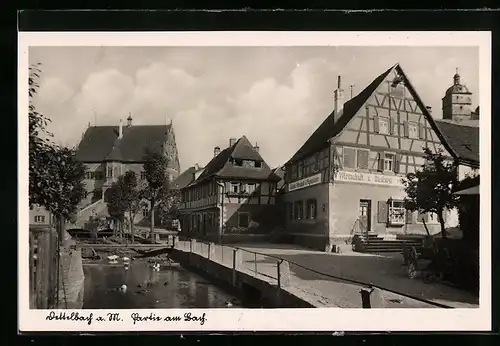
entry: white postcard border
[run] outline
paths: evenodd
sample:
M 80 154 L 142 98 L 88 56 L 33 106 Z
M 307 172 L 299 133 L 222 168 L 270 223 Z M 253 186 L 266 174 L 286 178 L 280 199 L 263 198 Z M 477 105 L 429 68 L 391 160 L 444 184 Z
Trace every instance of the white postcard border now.
M 24 331 L 209 331 L 360 331 L 457 331 L 461 330 L 482 331 L 491 330 L 491 231 L 491 137 L 491 117 L 484 117 L 491 114 L 491 33 L 476 31 L 439 32 L 424 31 L 420 32 L 87 32 L 20 32 L 18 40 L 19 45 L 18 62 L 18 99 L 19 115 L 28 113 L 28 91 L 25 82 L 28 78 L 28 51 L 31 46 L 281 46 L 479 46 L 479 77 L 481 120 L 480 154 L 481 166 L 481 212 L 480 225 L 482 230 L 480 238 L 480 307 L 476 309 L 342 309 L 335 308 L 301 309 L 292 312 L 288 309 L 213 309 L 103 310 L 78 310 L 87 314 L 102 315 L 107 312 L 119 312 L 124 318 L 123 322 L 93 323 L 89 325 L 67 321 L 46 321 L 47 310 L 29 310 L 28 269 L 28 199 L 28 133 L 27 116 L 18 116 L 18 165 L 19 189 L 18 234 L 19 330 Z M 143 323 L 134 325 L 129 317 L 132 312 L 139 312 L 144 315 L 151 313 L 161 316 L 182 315 L 187 312 L 194 314 L 206 313 L 206 322 L 202 325 L 193 322 Z M 58 310 L 68 313 L 72 310 Z

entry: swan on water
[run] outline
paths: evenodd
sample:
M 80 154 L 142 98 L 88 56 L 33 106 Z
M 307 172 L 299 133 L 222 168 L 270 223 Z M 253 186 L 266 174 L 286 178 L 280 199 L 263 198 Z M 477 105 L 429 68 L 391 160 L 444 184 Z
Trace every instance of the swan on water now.
M 127 287 L 124 283 L 120 288 L 119 291 L 120 289 L 120 291 L 125 293 L 127 291 Z
M 226 302 L 225 305 L 227 307 L 231 307 L 234 305 L 230 302 Z

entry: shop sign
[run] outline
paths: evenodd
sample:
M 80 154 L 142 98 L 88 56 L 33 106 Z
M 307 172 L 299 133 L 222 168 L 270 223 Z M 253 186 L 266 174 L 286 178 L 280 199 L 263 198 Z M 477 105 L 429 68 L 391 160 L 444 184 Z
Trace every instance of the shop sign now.
M 335 176 L 335 181 L 344 182 L 348 182 L 365 184 L 369 184 L 389 186 L 395 186 L 402 187 L 402 177 L 397 175 L 393 176 L 378 174 L 355 172 L 339 171 Z
M 308 187 L 321 183 L 321 176 L 322 178 L 321 172 L 317 174 L 312 176 L 292 183 L 289 183 L 288 190 L 289 192 Z

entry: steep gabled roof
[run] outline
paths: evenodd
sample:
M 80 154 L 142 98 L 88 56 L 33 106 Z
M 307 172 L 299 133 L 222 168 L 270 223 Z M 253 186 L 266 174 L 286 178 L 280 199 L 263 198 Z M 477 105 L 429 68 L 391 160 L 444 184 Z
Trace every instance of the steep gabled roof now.
M 361 92 L 356 96 L 348 101 L 344 104 L 343 111 L 337 121 L 335 121 L 335 110 L 330 114 L 291 159 L 290 162 L 298 160 L 320 149 L 327 143 L 329 139 L 340 133 L 351 119 L 355 116 L 358 111 L 366 102 L 393 69 L 395 67 L 392 67 L 379 76 Z
M 277 189 L 280 190 L 283 186 L 285 183 L 284 178 L 285 172 L 283 168 L 284 167 L 280 165 L 272 170 L 280 179 L 280 180 L 277 185 Z
M 207 164 L 204 170 L 197 179 L 189 185 L 194 185 L 204 180 L 214 176 L 222 178 L 250 179 L 279 181 L 280 178 L 271 170 L 257 150 L 252 145 L 246 136 L 242 136 L 234 145 L 223 150 Z M 234 166 L 231 162 L 230 158 L 234 159 L 249 160 L 253 160 L 261 162 L 261 168 Z
M 461 160 L 471 164 L 479 166 L 480 157 L 479 154 L 479 127 L 463 125 L 441 120 L 437 120 L 436 122 L 442 133 L 453 150 L 456 154 L 459 160 Z
M 347 125 L 364 105 L 390 73 L 395 70 L 402 76 L 405 84 L 409 91 L 414 95 L 414 99 L 422 111 L 425 117 L 445 147 L 452 155 L 456 155 L 445 139 L 439 128 L 404 72 L 398 63 L 377 77 L 362 91 L 356 96 L 345 103 L 341 114 L 337 121 L 335 121 L 335 111 L 331 113 L 288 162 L 289 163 L 299 160 L 319 150 L 327 144 L 329 140 L 338 135 L 344 130 Z
M 194 173 L 204 168 L 197 168 L 193 166 L 194 167 L 189 167 L 189 168 L 179 175 L 179 177 L 172 182 L 172 188 L 177 189 L 181 189 L 185 187 L 191 183 L 193 181 L 194 177 Z
M 89 127 L 86 131 L 78 147 L 76 158 L 80 161 L 85 162 L 101 162 L 108 158 L 112 157 L 121 158 L 121 162 L 141 162 L 143 157 L 145 148 L 149 147 L 153 150 L 161 150 L 166 138 L 165 136 L 171 125 L 136 125 L 129 127 L 123 127 L 123 137 L 118 140 L 119 126 L 101 126 Z

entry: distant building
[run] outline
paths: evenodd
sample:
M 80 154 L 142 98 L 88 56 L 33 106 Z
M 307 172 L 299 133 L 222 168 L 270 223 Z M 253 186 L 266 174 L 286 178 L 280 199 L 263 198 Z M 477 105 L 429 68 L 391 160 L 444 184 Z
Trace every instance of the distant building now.
M 442 99 L 442 103 L 443 119 L 458 123 L 462 123 L 470 125 L 479 126 L 479 106 L 473 109 L 472 104 L 472 94 L 468 89 L 466 85 L 461 83 L 461 78 L 457 69 L 456 73 L 453 77 L 453 84 L 446 90 L 445 95 Z
M 52 216 L 50 212 L 43 207 L 35 205 L 33 208 L 29 210 L 29 223 L 30 227 L 44 226 L 48 226 L 52 225 Z
M 85 132 L 78 146 L 76 157 L 87 166 L 87 170 L 85 182 L 87 189 L 87 197 L 82 201 L 78 219 L 86 221 L 90 217 L 98 218 L 107 216 L 106 192 L 117 179 L 121 175 L 128 171 L 134 171 L 141 185 L 146 185 L 145 174 L 143 170 L 143 158 L 146 148 L 156 151 L 163 152 L 167 155 L 168 161 L 167 171 L 168 179 L 172 181 L 179 176 L 180 165 L 173 126 L 171 123 L 166 125 L 133 125 L 131 116 L 129 115 L 126 126 L 123 126 L 121 119 L 119 126 L 91 126 Z M 138 221 L 149 218 L 149 207 L 144 207 L 136 218 Z
M 201 173 L 202 172 L 204 168 L 199 166 L 198 164 L 195 165 L 191 167 L 190 167 L 183 172 L 172 182 L 171 187 L 172 189 L 176 189 L 180 190 L 184 188 L 190 184 L 194 179 L 195 174 L 197 173 Z
M 375 233 L 381 236 L 393 237 L 399 234 L 426 234 L 421 219 L 425 219 L 430 232 L 435 234 L 441 230 L 435 214 L 421 214 L 406 210 L 404 206 L 405 194 L 401 179 L 404 175 L 421 167 L 424 162 L 423 146 L 436 151 L 441 148 L 451 159 L 455 153 L 399 64 L 397 64 L 380 75 L 356 96 L 345 102 L 340 77 L 334 96 L 334 110 L 286 164 L 284 203 L 286 204 L 286 232 L 297 243 L 314 248 L 328 250 L 349 240 L 354 233 Z
M 271 232 L 276 218 L 274 214 L 276 207 L 276 184 L 280 179 L 269 167 L 259 153 L 259 148 L 251 144 L 246 137 L 242 136 L 239 140 L 230 139 L 229 146 L 221 151 L 219 147 L 214 147 L 214 156 L 204 169 L 191 170 L 192 180 L 189 184 L 181 189 L 182 200 L 180 208 L 182 232 L 198 238 L 203 238 L 226 242 L 248 239 L 253 236 L 265 236 Z

